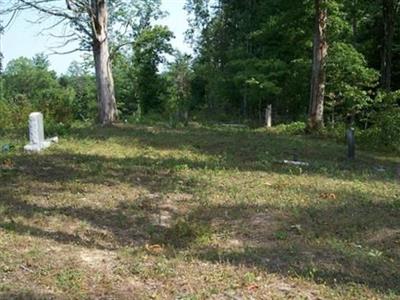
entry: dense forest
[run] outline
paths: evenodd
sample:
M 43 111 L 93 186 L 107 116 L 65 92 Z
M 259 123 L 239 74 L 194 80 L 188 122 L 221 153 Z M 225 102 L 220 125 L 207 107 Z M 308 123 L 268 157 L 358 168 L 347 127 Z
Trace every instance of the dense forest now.
M 28 42 L 23 44 L 31 57 L 18 57 L 4 64 L 0 54 L 0 299 L 294 299 L 400 299 L 400 0 L 0 0 L 0 38 L 10 33 L 9 26 L 23 27 L 20 18 L 31 17 L 37 31 L 63 46 L 38 54 Z M 66 63 L 62 75 L 51 68 L 51 51 L 68 53 L 77 50 L 82 60 Z M 177 50 L 184 48 L 173 36 L 184 31 L 189 53 Z M 188 25 L 180 31 L 173 16 L 182 14 Z M 15 49 L 5 48 L 6 57 Z
M 238 118 L 262 121 L 264 108 L 269 104 L 273 105 L 276 122 L 306 121 L 312 114 L 313 97 L 323 103 L 323 124 L 332 127 L 339 123 L 354 124 L 363 129 L 386 125 L 399 117 L 398 102 L 400 83 L 400 34 L 399 1 L 352 1 L 220 1 L 216 6 L 208 7 L 204 1 L 193 1 L 187 6 L 192 15 L 192 35 L 196 44 L 197 54 L 193 64 L 194 75 L 193 84 L 194 107 L 207 108 L 211 114 L 220 113 Z M 320 86 L 310 79 L 319 75 L 323 91 L 318 91 Z M 315 47 L 323 52 L 321 56 L 315 53 Z M 321 65 L 318 69 L 318 57 Z
M 188 0 L 185 5 L 190 26 L 187 32 L 187 41 L 194 49 L 192 57 L 178 52 L 170 45 L 174 35 L 167 27 L 158 25 L 154 21 L 164 16 L 158 0 L 139 0 L 131 7 L 122 7 L 118 1 L 110 1 L 110 58 L 114 91 L 103 91 L 93 71 L 93 66 L 99 67 L 98 58 L 87 55 L 84 63 L 72 63 L 67 73 L 59 76 L 51 70 L 46 56 L 39 54 L 31 59 L 19 58 L 9 62 L 1 74 L 0 128 L 17 128 L 25 125 L 28 113 L 33 110 L 43 111 L 51 128 L 60 131 L 76 120 L 89 121 L 113 122 L 117 115 L 120 121 L 135 122 L 148 118 L 167 119 L 171 125 L 187 124 L 189 120 L 244 123 L 263 126 L 266 106 L 273 105 L 273 124 L 295 123 L 297 127 L 313 132 L 340 130 L 349 125 L 359 128 L 367 139 L 393 147 L 400 138 L 400 1 L 396 0 L 318 0 L 286 1 L 270 0 L 228 1 Z M 104 116 L 98 100 L 115 95 L 117 109 Z M 129 24 L 129 30 L 115 30 L 117 22 Z M 90 43 L 82 37 L 82 47 Z M 81 24 L 71 20 L 72 26 Z

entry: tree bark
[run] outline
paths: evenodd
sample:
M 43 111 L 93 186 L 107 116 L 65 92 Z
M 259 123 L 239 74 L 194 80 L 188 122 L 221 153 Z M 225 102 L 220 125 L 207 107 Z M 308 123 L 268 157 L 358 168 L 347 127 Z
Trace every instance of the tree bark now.
M 116 121 L 117 117 L 117 111 L 111 62 L 109 49 L 107 28 L 108 24 L 108 14 L 106 1 L 102 0 L 92 0 L 92 4 L 93 14 L 92 18 L 93 44 L 93 50 L 95 66 L 95 71 L 97 87 L 97 93 L 99 109 L 99 119 L 102 125 L 109 125 Z
M 315 19 L 315 27 L 313 47 L 313 54 L 312 73 L 310 102 L 309 111 L 308 130 L 313 131 L 317 130 L 323 126 L 324 103 L 326 79 L 325 67 L 328 48 L 326 37 L 327 15 L 326 0 L 315 0 L 315 10 L 316 14 Z
M 382 52 L 381 79 L 381 84 L 382 88 L 389 91 L 391 89 L 392 73 L 392 68 L 393 46 L 394 35 L 395 21 L 395 5 L 394 0 L 383 0 L 383 18 L 384 32 Z

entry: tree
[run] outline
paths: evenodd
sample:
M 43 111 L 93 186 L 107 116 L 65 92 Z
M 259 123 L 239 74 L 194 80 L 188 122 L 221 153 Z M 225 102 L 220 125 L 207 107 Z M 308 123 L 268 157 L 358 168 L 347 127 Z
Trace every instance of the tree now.
M 393 49 L 394 43 L 394 39 L 396 20 L 396 16 L 400 7 L 400 1 L 396 0 L 382 0 L 382 6 L 383 28 L 384 28 L 383 33 L 382 57 L 381 62 L 381 84 L 384 89 L 388 91 L 391 89 L 392 83 Z
M 9 62 L 4 73 L 4 92 L 6 101 L 19 113 L 14 115 L 12 122 L 16 124 L 25 124 L 29 112 L 40 109 L 44 114 L 47 119 L 57 123 L 61 122 L 65 124 L 71 122 L 73 118 L 73 102 L 75 98 L 75 91 L 71 88 L 62 86 L 57 79 L 56 72 L 48 70 L 49 64 L 46 56 L 40 54 L 31 59 L 21 57 Z
M 135 91 L 139 104 L 137 109 L 145 114 L 152 110 L 160 110 L 161 108 L 160 88 L 161 84 L 158 72 L 158 68 L 161 63 L 165 62 L 165 54 L 172 54 L 173 50 L 170 41 L 174 35 L 166 26 L 155 25 L 157 26 L 149 27 L 143 29 L 133 44 L 133 78 L 135 87 Z
M 306 115 L 310 85 L 304 79 L 310 72 L 309 54 L 310 50 L 310 36 L 312 32 L 312 5 L 307 1 L 290 0 L 284 1 L 258 1 L 224 0 L 218 1 L 218 5 L 209 5 L 209 1 L 199 0 L 189 0 L 186 7 L 190 15 L 192 27 L 189 32 L 189 37 L 196 39 L 197 56 L 194 61 L 194 84 L 193 95 L 199 108 L 206 109 L 208 116 L 225 117 L 245 119 L 259 119 L 267 104 L 274 103 L 274 111 L 283 118 L 292 120 Z
M 60 84 L 65 88 L 72 88 L 75 93 L 75 97 L 73 103 L 73 108 L 74 118 L 77 119 L 86 121 L 95 119 L 97 109 L 96 100 L 96 82 L 95 77 L 85 66 L 74 61 L 70 65 L 66 75 L 62 75 L 59 79 Z
M 92 30 L 89 33 L 92 39 L 92 45 L 94 57 L 98 98 L 100 109 L 100 120 L 102 124 L 109 124 L 115 121 L 117 117 L 117 111 L 114 87 L 114 82 L 112 74 L 111 61 L 109 49 L 108 30 L 108 15 L 107 4 L 105 0 L 91 0 L 90 7 L 86 7 L 89 16 Z
M 326 0 L 315 0 L 315 18 L 313 48 L 312 76 L 311 83 L 311 88 L 309 112 L 308 130 L 312 131 L 317 130 L 323 126 L 324 103 L 326 80 L 326 72 L 325 67 L 328 48 L 326 32 L 327 26 L 327 4 Z
M 191 69 L 190 56 L 179 53 L 176 54 L 175 60 L 170 66 L 169 72 L 167 73 L 168 87 L 168 97 L 166 103 L 165 102 L 167 112 L 169 113 L 170 121 L 173 126 L 179 121 L 183 121 L 186 126 L 188 123 L 189 111 L 192 95 L 192 78 L 193 72 Z
M 325 110 L 330 116 L 331 124 L 333 127 L 338 120 L 342 121 L 346 118 L 351 118 L 353 121 L 358 115 L 358 120 L 364 121 L 364 125 L 368 121 L 364 113 L 372 106 L 374 94 L 373 91 L 378 84 L 379 72 L 371 68 L 368 68 L 367 63 L 363 55 L 358 52 L 352 45 L 340 42 L 332 42 L 330 54 L 327 60 L 327 69 L 326 67 L 328 85 L 326 91 Z M 336 120 L 337 115 L 341 118 Z
M 45 16 L 52 16 L 57 18 L 55 25 L 65 22 L 74 30 L 80 41 L 82 48 L 86 50 L 91 49 L 94 58 L 97 87 L 97 93 L 99 109 L 99 119 L 102 124 L 112 124 L 117 118 L 117 110 L 114 89 L 114 83 L 112 74 L 109 44 L 109 31 L 110 27 L 109 18 L 109 2 L 112 2 L 113 8 L 118 5 L 124 5 L 123 1 L 91 0 L 66 0 L 63 7 L 58 1 L 52 0 L 12 0 L 1 13 L 8 13 L 17 11 L 33 9 Z M 75 36 L 72 40 L 76 40 Z
M 116 96 L 118 100 L 118 107 L 121 117 L 128 117 L 133 115 L 137 112 L 138 108 L 138 103 L 135 91 L 134 72 L 133 67 L 132 56 L 131 52 L 121 51 L 116 54 L 113 58 L 113 73 L 115 77 L 115 84 Z
M 5 95 L 7 99 L 12 99 L 19 95 L 25 95 L 32 102 L 40 101 L 38 94 L 43 90 L 56 88 L 58 84 L 56 77 L 56 73 L 48 70 L 48 65 L 44 64 L 45 58 L 40 54 L 31 59 L 21 57 L 10 61 L 7 66 L 4 73 Z

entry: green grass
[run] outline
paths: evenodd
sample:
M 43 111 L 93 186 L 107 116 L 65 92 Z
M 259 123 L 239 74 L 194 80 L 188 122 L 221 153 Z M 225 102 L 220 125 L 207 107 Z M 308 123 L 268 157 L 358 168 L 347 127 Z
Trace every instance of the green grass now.
M 110 128 L 75 128 L 56 145 L 38 155 L 26 155 L 21 149 L 25 142 L 22 136 L 0 138 L 0 146 L 11 142 L 16 146 L 11 152 L 0 154 L 0 299 L 104 298 L 125 299 L 318 299 L 400 299 L 400 182 L 396 172 L 400 158 L 386 154 L 359 152 L 355 162 L 345 160 L 346 146 L 323 140 L 302 136 L 290 137 L 259 129 L 192 126 L 186 129 L 169 129 L 163 126 L 123 125 Z M 310 163 L 309 167 L 288 166 L 279 162 L 295 157 Z

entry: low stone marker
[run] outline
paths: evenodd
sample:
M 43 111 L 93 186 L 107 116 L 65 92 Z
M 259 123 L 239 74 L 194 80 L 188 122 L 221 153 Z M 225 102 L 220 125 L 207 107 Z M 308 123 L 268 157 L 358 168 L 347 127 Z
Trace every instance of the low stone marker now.
M 284 160 L 283 163 L 285 164 L 299 166 L 304 166 L 306 167 L 310 165 L 308 162 L 294 161 L 288 160 Z
M 43 117 L 42 113 L 38 112 L 34 112 L 29 115 L 29 135 L 30 143 L 24 147 L 24 150 L 28 152 L 39 152 L 44 149 L 48 148 L 52 143 L 58 142 L 58 138 L 56 137 L 50 139 L 44 140 L 44 132 Z

